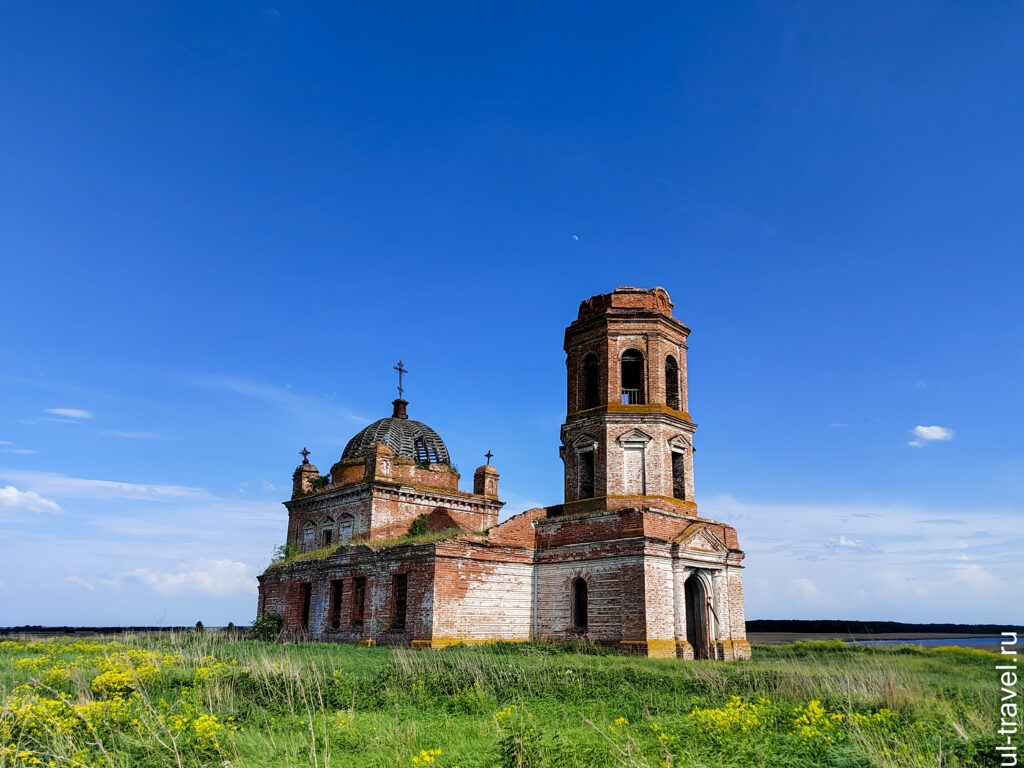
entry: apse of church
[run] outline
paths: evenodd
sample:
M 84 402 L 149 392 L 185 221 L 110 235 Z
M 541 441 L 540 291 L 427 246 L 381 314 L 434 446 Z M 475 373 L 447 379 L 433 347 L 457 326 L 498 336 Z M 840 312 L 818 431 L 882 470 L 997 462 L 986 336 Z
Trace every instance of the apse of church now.
M 428 425 L 410 417 L 401 377 L 408 371 L 398 363 L 399 391 L 390 416 L 375 421 L 353 437 L 325 476 L 309 460 L 308 450 L 294 473 L 287 536 L 289 551 L 303 554 L 271 566 L 260 578 L 259 611 L 281 614 L 286 636 L 315 640 L 441 648 L 458 642 L 582 639 L 640 655 L 732 659 L 749 657 L 743 606 L 743 554 L 732 526 L 700 517 L 694 491 L 693 441 L 696 427 L 689 414 L 686 358 L 689 329 L 671 315 L 673 306 L 665 289 L 623 288 L 582 301 L 577 317 L 566 330 L 567 410 L 559 451 L 564 469 L 564 503 L 528 510 L 498 523 L 502 506 L 491 451 L 474 473 L 472 492 L 463 490 L 442 437 Z

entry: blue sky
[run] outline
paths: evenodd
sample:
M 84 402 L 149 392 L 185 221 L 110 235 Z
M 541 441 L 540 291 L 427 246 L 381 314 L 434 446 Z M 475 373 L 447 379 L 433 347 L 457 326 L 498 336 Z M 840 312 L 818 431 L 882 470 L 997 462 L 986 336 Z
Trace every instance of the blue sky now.
M 702 514 L 735 523 L 746 551 L 748 618 L 825 617 L 951 621 L 1016 621 L 1024 564 L 1024 457 L 1021 414 L 1024 167 L 1022 4 L 876 3 L 455 4 L 4 4 L 0 9 L 0 152 L 0 540 L 0 623 L 243 623 L 255 615 L 255 580 L 285 532 L 284 499 L 303 444 L 324 472 L 362 425 L 389 412 L 396 359 L 405 360 L 410 414 L 439 430 L 465 477 L 493 449 L 508 512 L 562 500 L 557 428 L 564 417 L 563 331 L 583 298 L 622 285 L 665 286 L 690 328 L 691 411 L 697 422 L 696 491 Z

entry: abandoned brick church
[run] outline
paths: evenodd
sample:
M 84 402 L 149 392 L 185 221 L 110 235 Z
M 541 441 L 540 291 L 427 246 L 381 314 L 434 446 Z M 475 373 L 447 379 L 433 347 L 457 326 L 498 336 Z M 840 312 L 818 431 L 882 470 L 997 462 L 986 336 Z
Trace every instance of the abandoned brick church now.
M 321 640 L 441 648 L 456 643 L 532 639 L 558 641 L 578 638 L 653 657 L 747 659 L 742 578 L 744 557 L 732 526 L 699 517 L 693 485 L 693 437 L 696 427 L 689 416 L 686 360 L 688 328 L 673 317 L 668 292 L 624 287 L 585 300 L 566 331 L 567 411 L 559 450 L 564 466 L 565 498 L 562 504 L 528 510 L 499 523 L 498 471 L 488 463 L 475 469 L 472 493 L 461 490 L 443 438 L 427 425 L 408 417 L 401 391 L 390 416 L 370 424 L 349 441 L 339 460 L 323 478 L 305 454 L 294 474 L 287 538 L 291 550 L 303 552 L 270 566 L 260 577 L 258 612 L 281 614 L 287 636 Z

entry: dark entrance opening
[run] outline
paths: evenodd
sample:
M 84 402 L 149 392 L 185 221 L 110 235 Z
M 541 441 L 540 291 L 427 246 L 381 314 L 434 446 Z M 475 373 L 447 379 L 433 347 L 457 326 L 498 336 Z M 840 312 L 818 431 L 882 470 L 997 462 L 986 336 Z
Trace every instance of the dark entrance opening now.
M 708 614 L 707 595 L 703 582 L 695 575 L 691 575 L 685 583 L 686 623 L 686 632 L 687 640 L 692 647 L 695 659 L 711 659 L 708 627 Z
M 586 580 L 580 577 L 573 580 L 571 589 L 572 605 L 572 629 L 574 633 L 582 634 L 587 630 L 588 624 L 588 586 Z

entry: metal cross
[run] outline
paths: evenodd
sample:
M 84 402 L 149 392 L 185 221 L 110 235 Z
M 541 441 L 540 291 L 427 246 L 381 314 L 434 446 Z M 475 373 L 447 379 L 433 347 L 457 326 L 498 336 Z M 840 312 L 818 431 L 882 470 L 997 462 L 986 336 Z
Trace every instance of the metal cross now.
M 408 370 L 404 368 L 401 359 L 396 366 L 393 366 L 393 369 L 397 371 L 399 379 L 398 388 L 399 398 L 402 398 L 403 392 L 404 392 L 402 384 L 402 376 L 404 373 L 408 373 Z
M 490 461 L 493 456 L 492 452 L 489 449 L 488 451 L 485 455 L 485 456 L 487 460 L 487 465 L 490 465 Z
M 300 453 L 303 457 L 303 464 L 308 464 L 308 456 L 312 452 L 310 452 L 304 447 Z

